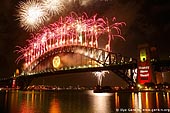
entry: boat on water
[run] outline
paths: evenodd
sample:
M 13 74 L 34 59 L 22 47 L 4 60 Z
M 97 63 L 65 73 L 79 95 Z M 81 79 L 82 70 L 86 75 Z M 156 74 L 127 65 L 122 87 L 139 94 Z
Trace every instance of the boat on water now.
M 94 89 L 93 92 L 96 93 L 113 93 L 115 91 L 111 88 L 113 87 L 107 86 L 101 86 L 97 85 Z

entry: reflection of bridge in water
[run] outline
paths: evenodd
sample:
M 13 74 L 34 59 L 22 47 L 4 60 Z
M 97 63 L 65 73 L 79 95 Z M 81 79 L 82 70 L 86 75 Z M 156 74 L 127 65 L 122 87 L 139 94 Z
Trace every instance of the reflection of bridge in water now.
M 113 72 L 120 77 L 130 85 L 136 85 L 137 78 L 136 76 L 135 69 L 137 69 L 137 64 L 138 64 L 137 60 L 132 58 L 126 57 L 116 53 L 111 52 L 111 48 L 110 47 L 112 38 L 118 37 L 122 39 L 120 27 L 125 24 L 122 22 L 118 23 L 114 23 L 110 25 L 107 19 L 100 18 L 96 19 L 96 15 L 90 18 L 89 19 L 85 13 L 82 17 L 78 17 L 74 12 L 71 16 L 65 17 L 63 20 L 62 18 L 57 22 L 48 26 L 48 27 L 44 28 L 38 33 L 32 36 L 32 39 L 27 42 L 29 42 L 28 46 L 19 49 L 18 52 L 23 53 L 19 58 L 18 56 L 17 62 L 24 59 L 25 63 L 24 64 L 24 68 L 22 71 L 22 73 L 15 77 L 8 78 L 2 79 L 0 81 L 4 81 L 9 84 L 12 84 L 13 79 L 16 80 L 16 85 L 18 85 L 21 89 L 25 89 L 31 82 L 34 78 L 47 76 L 51 76 L 59 74 L 64 74 L 69 73 L 97 71 L 105 70 L 109 70 Z M 160 67 L 164 67 L 167 63 L 160 65 L 161 63 L 156 64 L 158 60 L 154 60 L 155 69 L 160 69 Z M 165 67 L 168 67 L 170 63 L 168 61 L 168 65 Z

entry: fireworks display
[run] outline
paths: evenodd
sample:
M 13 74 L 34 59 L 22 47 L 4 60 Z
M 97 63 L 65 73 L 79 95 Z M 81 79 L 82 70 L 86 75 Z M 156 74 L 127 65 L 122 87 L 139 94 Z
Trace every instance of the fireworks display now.
M 25 30 L 31 32 L 37 31 L 37 29 L 38 29 L 45 24 L 50 22 L 54 17 L 56 18 L 57 16 L 65 11 L 66 7 L 68 7 L 67 10 L 70 7 L 74 7 L 74 5 L 78 5 L 79 7 L 83 6 L 87 6 L 91 4 L 92 3 L 96 3 L 94 2 L 98 0 L 67 0 L 69 1 L 61 0 L 25 0 L 27 1 L 22 1 L 18 3 L 17 10 L 18 12 L 17 17 L 20 22 L 20 26 Z
M 17 51 L 22 53 L 23 55 L 20 56 L 17 60 L 25 59 L 26 63 L 28 65 L 40 56 L 44 54 L 50 50 L 56 48 L 63 46 L 66 46 L 70 44 L 75 45 L 79 45 L 93 47 L 97 48 L 98 46 L 98 38 L 103 34 L 107 34 L 110 38 L 107 45 L 105 49 L 109 50 L 110 52 L 110 42 L 111 38 L 117 36 L 123 38 L 121 35 L 120 29 L 119 27 L 124 24 L 124 22 L 114 23 L 110 25 L 108 25 L 107 19 L 105 20 L 102 18 L 96 18 L 96 15 L 90 18 L 84 13 L 81 17 L 78 17 L 78 15 L 74 13 L 72 13 L 68 16 L 64 18 L 61 17 L 59 21 L 50 25 L 49 26 L 44 28 L 38 33 L 32 36 L 32 40 L 27 41 L 29 42 L 29 43 L 28 47 L 22 48 Z M 116 34 L 112 34 L 112 30 L 116 31 Z
M 22 2 L 24 1 L 19 2 L 18 7 L 18 14 L 17 16 L 20 22 L 20 26 L 24 29 L 31 32 L 38 29 L 41 26 L 47 21 L 51 18 L 49 17 L 56 16 L 54 15 L 58 14 L 64 10 L 63 0 L 44 0 L 40 1 L 36 0 L 29 0 L 25 2 Z
M 106 76 L 104 75 L 110 72 L 108 71 L 99 71 L 95 72 L 91 72 L 97 77 L 98 81 L 98 85 L 101 86 L 102 84 L 102 78 Z
M 36 29 L 42 24 L 43 24 L 46 19 L 47 21 L 47 17 L 48 18 L 46 13 L 45 10 L 44 10 L 39 2 L 31 0 L 26 1 L 28 2 L 22 2 L 22 1 L 20 2 L 18 8 L 19 6 L 18 13 L 18 18 L 20 22 L 20 26 L 26 30 L 28 31 L 32 31 Z
M 50 14 L 52 16 L 56 16 L 54 15 L 58 14 L 63 11 L 65 7 L 63 3 L 63 0 L 43 0 L 42 3 L 43 8 L 46 9 L 50 17 Z
M 55 48 L 58 48 L 64 46 L 75 45 L 91 47 L 95 48 L 99 48 L 98 43 L 98 39 L 103 36 L 102 35 L 106 36 L 107 35 L 108 42 L 105 46 L 107 47 L 105 48 L 101 48 L 110 51 L 110 43 L 112 38 L 115 37 L 119 37 L 124 39 L 121 35 L 121 31 L 120 27 L 126 23 L 122 22 L 115 22 L 115 18 L 112 22 L 112 24 L 107 24 L 109 23 L 107 18 L 97 18 L 97 14 L 89 18 L 86 13 L 84 13 L 80 16 L 79 17 L 76 13 L 72 12 L 69 16 L 64 17 L 60 17 L 60 19 L 56 22 L 42 29 L 37 33 L 33 35 L 32 36 L 30 40 L 28 40 L 29 45 L 23 48 L 20 47 L 17 51 L 18 52 L 22 54 L 16 61 L 20 61 L 21 59 L 25 59 L 26 66 L 28 66 L 42 55 L 49 51 L 50 51 Z

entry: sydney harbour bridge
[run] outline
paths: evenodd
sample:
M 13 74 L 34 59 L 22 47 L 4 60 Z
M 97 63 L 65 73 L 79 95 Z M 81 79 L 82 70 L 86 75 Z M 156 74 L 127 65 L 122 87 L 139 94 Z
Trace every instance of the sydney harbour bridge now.
M 121 33 L 121 28 L 126 24 L 123 22 L 116 22 L 115 17 L 110 20 L 107 18 L 99 18 L 95 15 L 89 18 L 85 12 L 80 17 L 72 11 L 69 16 L 61 17 L 58 21 L 43 28 L 36 33 L 32 34 L 29 40 L 27 40 L 28 44 L 24 47 L 18 46 L 16 52 L 21 55 L 16 59 L 16 62 L 23 62 L 23 68 L 21 73 L 14 77 L 0 79 L 0 81 L 5 83 L 12 84 L 12 80 L 16 80 L 16 85 L 20 87 L 20 89 L 26 89 L 31 82 L 34 78 L 48 76 L 52 76 L 60 74 L 72 73 L 81 72 L 92 72 L 97 71 L 108 70 L 113 72 L 125 81 L 130 85 L 137 85 L 137 72 L 135 71 L 138 67 L 138 63 L 137 59 L 132 58 L 124 56 L 118 53 L 113 53 L 112 51 L 111 44 L 114 38 L 119 38 L 125 40 Z M 153 65 L 159 65 L 154 62 Z M 161 65 L 164 66 L 164 64 Z M 160 64 L 159 67 L 160 70 Z

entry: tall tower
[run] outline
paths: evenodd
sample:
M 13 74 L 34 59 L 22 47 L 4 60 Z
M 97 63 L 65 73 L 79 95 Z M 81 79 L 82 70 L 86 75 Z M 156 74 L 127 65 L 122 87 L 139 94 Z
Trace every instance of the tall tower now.
M 19 69 L 16 69 L 16 73 L 15 71 L 12 83 L 12 88 L 16 88 L 16 76 L 20 75 L 19 74 Z
M 153 77 L 153 72 L 151 62 L 153 56 L 152 55 L 152 48 L 151 50 L 148 44 L 143 44 L 145 45 L 139 45 L 138 48 L 138 78 L 137 76 L 138 82 L 139 84 L 143 84 L 146 83 L 151 82 L 155 83 L 155 77 Z

